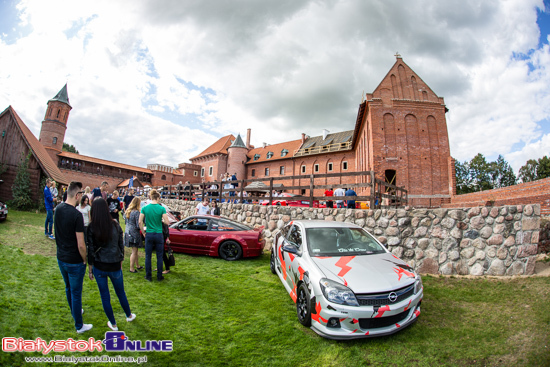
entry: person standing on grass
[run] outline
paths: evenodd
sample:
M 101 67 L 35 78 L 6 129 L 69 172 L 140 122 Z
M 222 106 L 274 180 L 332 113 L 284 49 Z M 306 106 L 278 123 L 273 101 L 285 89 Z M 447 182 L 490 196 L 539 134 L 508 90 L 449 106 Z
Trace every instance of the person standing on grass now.
M 108 182 L 104 181 L 103 181 L 99 187 L 93 189 L 93 194 L 92 203 L 94 199 L 95 200 L 96 197 L 101 197 L 105 200 L 107 200 L 107 191 L 109 186 Z
M 82 292 L 83 280 L 86 270 L 86 245 L 84 239 L 84 223 L 82 215 L 75 207 L 83 194 L 81 182 L 70 182 L 67 192 L 67 199 L 64 203 L 60 203 L 56 208 L 54 219 L 54 224 L 56 231 L 56 240 L 58 264 L 64 281 L 67 300 L 74 320 L 77 333 L 82 333 L 88 330 L 92 329 L 93 324 L 84 324 L 82 316 L 83 311 L 82 306 Z
M 134 189 L 132 188 L 130 188 L 128 192 L 123 198 L 123 211 L 126 211 L 134 198 Z
M 131 248 L 132 252 L 130 258 L 130 273 L 137 273 L 137 270 L 143 269 L 143 267 L 139 266 L 138 257 L 138 249 L 144 247 L 142 238 L 140 232 L 139 220 L 141 204 L 141 200 L 139 197 L 135 197 L 128 206 L 124 215 L 125 221 L 125 232 L 124 245 Z
M 56 238 L 53 235 L 53 209 L 54 205 L 53 198 L 50 188 L 52 181 L 48 178 L 46 181 L 46 185 L 44 189 L 44 197 L 45 207 L 47 214 L 45 222 L 45 236 L 53 240 Z
M 107 204 L 102 198 L 93 201 L 92 207 L 92 216 L 88 232 L 88 242 L 87 240 L 88 254 L 89 277 L 91 281 L 95 277 L 100 294 L 103 308 L 108 320 L 107 324 L 110 329 L 118 332 L 118 328 L 110 301 L 110 296 L 108 282 L 108 278 L 110 279 L 120 303 L 126 315 L 126 319 L 129 323 L 134 320 L 136 315 L 132 313 L 125 293 L 124 286 L 122 268 L 122 264 L 124 257 L 123 232 L 117 221 L 111 218 Z
M 82 214 L 84 222 L 84 237 L 86 243 L 87 241 L 87 229 L 90 222 L 90 218 L 89 216 L 91 208 L 89 204 L 89 197 L 84 193 L 80 201 L 80 205 L 76 205 L 76 209 Z
M 119 220 L 119 216 L 121 204 L 118 198 L 119 194 L 117 190 L 114 190 L 111 197 L 107 198 L 106 202 L 108 206 L 110 213 L 111 217 L 118 222 Z
M 142 233 L 145 233 L 145 263 L 146 272 L 145 279 L 152 282 L 152 273 L 151 260 L 153 249 L 156 253 L 157 263 L 157 269 L 162 269 L 164 246 L 164 241 L 162 231 L 162 223 L 169 225 L 169 220 L 165 209 L 160 203 L 160 195 L 157 190 L 154 189 L 149 192 L 149 196 L 152 201 L 151 203 L 143 207 L 139 219 L 139 223 Z M 157 280 L 161 281 L 165 279 L 160 271 L 157 274 Z

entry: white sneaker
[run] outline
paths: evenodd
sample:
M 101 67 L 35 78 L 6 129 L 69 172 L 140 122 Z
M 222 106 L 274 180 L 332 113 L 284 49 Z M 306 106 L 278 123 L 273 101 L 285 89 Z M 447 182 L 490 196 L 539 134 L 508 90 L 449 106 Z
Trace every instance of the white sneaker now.
M 136 314 L 132 313 L 131 316 L 126 318 L 127 322 L 131 322 L 132 321 L 136 318 Z
M 118 331 L 118 327 L 112 325 L 110 321 L 109 320 L 107 324 L 110 329 L 114 331 Z
M 91 329 L 92 329 L 93 325 L 91 324 L 83 324 L 83 325 L 80 329 L 76 330 L 78 331 L 76 332 L 80 334 L 85 332 Z
M 81 309 L 81 315 L 83 315 L 84 311 L 84 309 Z

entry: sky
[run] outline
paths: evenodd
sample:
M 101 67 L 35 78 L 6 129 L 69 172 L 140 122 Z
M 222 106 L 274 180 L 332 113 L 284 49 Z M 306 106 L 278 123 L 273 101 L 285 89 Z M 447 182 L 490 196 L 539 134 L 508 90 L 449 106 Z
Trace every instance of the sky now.
M 395 62 L 395 52 L 446 102 L 451 155 L 459 161 L 470 160 L 480 152 L 490 161 L 502 154 L 516 172 L 528 160 L 550 155 L 550 0 L 409 0 L 285 0 L 269 1 L 247 0 L 93 0 L 0 0 L 0 112 L 11 105 L 38 138 L 48 101 L 67 83 L 71 107 L 65 141 L 75 146 L 81 154 L 142 167 L 154 163 L 176 166 L 203 151 L 220 137 L 230 134 L 246 137 L 247 127 L 252 129 L 251 144 L 258 146 L 299 139 L 302 133 L 317 137 L 325 129 L 336 132 L 353 129 L 362 96 L 374 90 Z

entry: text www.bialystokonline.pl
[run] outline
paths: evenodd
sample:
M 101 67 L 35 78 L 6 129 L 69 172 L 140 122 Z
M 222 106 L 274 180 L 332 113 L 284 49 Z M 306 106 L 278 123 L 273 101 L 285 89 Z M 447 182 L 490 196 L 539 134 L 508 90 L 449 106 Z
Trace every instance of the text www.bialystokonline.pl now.
M 49 357 L 25 357 L 25 361 L 29 363 L 33 363 L 37 362 L 42 363 L 57 363 L 55 362 L 64 363 L 93 363 L 102 362 L 125 363 L 135 363 L 139 364 L 147 362 L 147 356 L 139 357 L 135 357 L 131 356 L 127 357 L 121 356 L 110 356 L 106 355 L 98 356 L 80 356 L 80 357 L 60 355 Z

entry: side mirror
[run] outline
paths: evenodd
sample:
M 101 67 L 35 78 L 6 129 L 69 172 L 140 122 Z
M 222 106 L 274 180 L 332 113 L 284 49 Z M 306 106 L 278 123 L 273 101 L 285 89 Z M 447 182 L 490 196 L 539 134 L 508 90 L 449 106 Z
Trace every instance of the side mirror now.
M 293 245 L 287 244 L 288 245 L 284 245 L 282 248 L 283 251 L 297 255 L 298 253 L 298 252 L 297 248 Z

